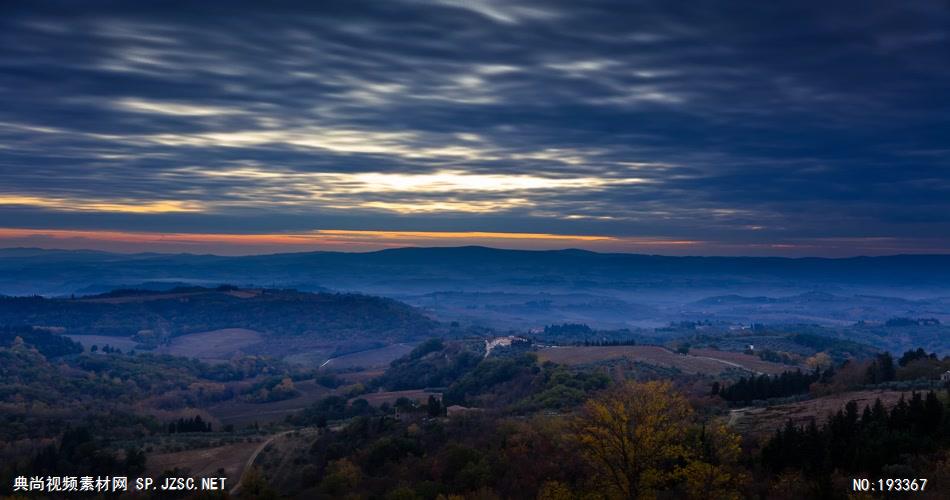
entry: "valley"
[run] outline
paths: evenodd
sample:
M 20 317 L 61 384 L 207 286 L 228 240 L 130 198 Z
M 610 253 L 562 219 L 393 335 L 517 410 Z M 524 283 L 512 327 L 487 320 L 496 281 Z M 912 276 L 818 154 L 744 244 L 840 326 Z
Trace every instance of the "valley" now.
M 679 303 L 660 293 L 650 301 L 596 291 L 435 292 L 406 296 L 407 302 L 365 294 L 221 285 L 203 286 L 178 282 L 171 288 L 118 289 L 87 296 L 0 297 L 0 411 L 5 421 L 0 456 L 19 467 L 61 468 L 41 462 L 47 454 L 77 470 L 226 477 L 233 496 L 253 499 L 262 490 L 293 497 L 332 498 L 351 490 L 371 495 L 412 484 L 413 499 L 474 491 L 475 486 L 511 492 L 548 487 L 530 474 L 506 479 L 505 469 L 522 467 L 519 445 L 547 448 L 553 458 L 585 453 L 572 432 L 608 397 L 660 398 L 661 406 L 680 399 L 690 416 L 681 419 L 683 437 L 707 427 L 738 440 L 745 460 L 763 460 L 767 468 L 745 471 L 766 482 L 791 465 L 773 458 L 786 439 L 805 439 L 800 432 L 834 433 L 846 408 L 857 407 L 853 427 L 873 418 L 915 418 L 922 408 L 950 407 L 950 399 L 940 379 L 950 369 L 941 299 L 850 298 L 828 292 L 781 296 L 712 295 Z M 587 470 L 583 464 L 563 460 L 542 464 L 550 477 L 569 477 Z M 74 438 L 99 451 L 79 457 L 64 447 Z M 722 473 L 738 474 L 744 466 L 736 461 L 719 463 Z M 447 467 L 481 471 L 467 480 Z M 74 437 L 60 429 L 80 429 L 85 435 Z M 393 483 L 393 477 L 412 478 L 413 483 Z M 571 488 L 588 488 L 580 478 Z

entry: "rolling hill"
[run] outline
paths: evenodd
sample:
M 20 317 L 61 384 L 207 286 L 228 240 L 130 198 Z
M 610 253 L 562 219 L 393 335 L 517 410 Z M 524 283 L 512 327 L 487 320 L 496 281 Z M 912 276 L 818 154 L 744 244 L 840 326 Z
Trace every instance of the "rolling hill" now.
M 105 294 L 77 298 L 7 297 L 0 298 L 0 324 L 50 327 L 71 335 L 137 336 L 155 339 L 165 339 L 195 333 L 236 328 L 258 331 L 265 337 L 307 337 L 328 341 L 367 341 L 395 342 L 427 337 L 438 327 L 437 323 L 410 306 L 391 299 L 354 294 L 311 293 L 287 290 L 187 287 L 160 292 L 141 290 L 120 290 Z
M 537 251 L 508 250 L 480 247 L 455 247 L 451 248 L 401 248 L 362 253 L 313 252 L 230 257 L 184 254 L 114 254 L 102 252 L 25 249 L 0 249 L 0 292 L 10 295 L 75 293 L 80 288 L 97 284 L 115 288 L 143 282 L 234 283 L 324 286 L 337 290 L 359 289 L 425 293 L 443 290 L 472 290 L 489 288 L 524 289 L 550 288 L 571 289 L 624 289 L 656 292 L 670 288 L 721 289 L 784 287 L 811 290 L 819 286 L 908 287 L 950 290 L 950 255 L 906 255 L 846 258 L 674 257 L 653 255 L 600 253 L 578 250 Z
M 579 321 L 598 328 L 654 327 L 681 320 L 708 320 L 736 323 L 811 323 L 840 326 L 862 320 L 884 321 L 894 316 L 931 317 L 950 322 L 950 255 L 908 255 L 844 258 L 674 257 L 651 255 L 599 253 L 579 250 L 538 251 L 506 250 L 481 247 L 403 248 L 362 253 L 314 252 L 231 257 L 184 254 L 117 254 L 101 252 L 27 249 L 0 250 L 0 294 L 64 296 L 133 287 L 165 292 L 179 286 L 215 286 L 226 282 L 245 287 L 293 288 L 311 292 L 357 292 L 393 298 L 422 309 L 445 322 L 454 321 L 497 328 L 540 328 L 548 324 Z

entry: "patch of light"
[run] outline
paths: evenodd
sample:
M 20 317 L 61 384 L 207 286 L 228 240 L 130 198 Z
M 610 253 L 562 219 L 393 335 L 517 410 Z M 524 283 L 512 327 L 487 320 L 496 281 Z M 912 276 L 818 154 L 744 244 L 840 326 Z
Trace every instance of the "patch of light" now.
M 114 106 L 119 109 L 135 112 L 176 116 L 212 116 L 226 114 L 240 114 L 243 112 L 238 109 L 215 106 L 188 104 L 145 100 L 134 98 L 125 98 L 115 101 Z
M 388 192 L 437 193 L 474 191 L 481 192 L 497 192 L 531 190 L 583 188 L 597 188 L 612 183 L 638 181 L 634 179 L 618 180 L 592 177 L 552 178 L 528 175 L 480 174 L 449 170 L 442 170 L 425 174 L 389 173 L 372 172 L 350 173 L 274 172 L 249 167 L 227 170 L 203 170 L 191 168 L 183 171 L 214 177 L 231 177 L 253 179 L 281 179 L 294 182 L 309 181 L 331 192 L 357 193 L 374 192 L 380 193 Z
M 145 214 L 152 213 L 196 212 L 202 210 L 203 206 L 199 202 L 180 200 L 161 200 L 151 201 L 122 199 L 118 200 L 26 196 L 22 195 L 0 195 L 0 205 L 18 205 L 66 211 L 116 212 Z
M 403 214 L 422 213 L 440 213 L 449 212 L 472 213 L 491 213 L 521 207 L 530 206 L 531 202 L 525 199 L 514 198 L 510 199 L 485 201 L 479 200 L 466 201 L 458 200 L 414 200 L 410 202 L 393 202 L 371 201 L 356 203 L 360 208 L 373 209 Z

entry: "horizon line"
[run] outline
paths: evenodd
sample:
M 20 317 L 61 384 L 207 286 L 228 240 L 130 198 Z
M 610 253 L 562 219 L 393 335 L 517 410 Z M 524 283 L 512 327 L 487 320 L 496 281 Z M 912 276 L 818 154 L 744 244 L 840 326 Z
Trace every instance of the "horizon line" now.
M 317 254 L 321 253 L 365 255 L 392 251 L 409 250 L 444 250 L 481 249 L 505 252 L 551 253 L 564 252 L 579 252 L 598 255 L 611 255 L 657 257 L 680 259 L 686 258 L 735 259 L 833 260 L 866 259 L 875 259 L 901 257 L 950 257 L 950 253 L 902 253 L 875 255 L 858 254 L 846 256 L 817 256 L 763 255 L 717 255 L 697 254 L 675 255 L 652 253 L 614 251 L 608 252 L 571 247 L 543 249 L 506 248 L 482 245 L 418 246 L 405 246 L 366 250 L 310 250 L 237 254 L 223 254 L 208 252 L 199 253 L 189 252 L 131 251 L 119 251 L 90 248 L 28 247 L 21 246 L 13 247 L 0 247 L 0 252 L 15 251 L 32 251 L 77 253 L 86 252 L 127 256 L 146 255 L 212 257 L 229 258 L 258 257 Z
M 900 255 L 948 255 L 950 251 L 939 241 L 915 242 L 886 237 L 799 238 L 782 241 L 730 241 L 680 238 L 654 235 L 643 236 L 581 234 L 559 234 L 536 232 L 442 231 L 322 229 L 291 232 L 257 233 L 169 232 L 113 230 L 6 228 L 0 227 L 0 248 L 32 248 L 58 250 L 86 250 L 125 254 L 156 253 L 231 256 L 263 255 L 328 251 L 363 253 L 396 248 L 426 248 L 475 246 L 508 250 L 548 251 L 573 249 L 597 253 L 708 257 L 718 256 L 749 257 L 822 258 L 843 258 Z

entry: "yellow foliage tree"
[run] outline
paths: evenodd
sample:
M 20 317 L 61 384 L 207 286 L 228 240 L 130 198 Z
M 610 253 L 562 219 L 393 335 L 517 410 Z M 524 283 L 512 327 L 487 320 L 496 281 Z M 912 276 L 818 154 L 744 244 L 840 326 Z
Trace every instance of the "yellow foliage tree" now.
M 739 490 L 746 477 L 739 468 L 734 466 L 739 458 L 741 451 L 739 436 L 732 432 L 722 423 L 701 428 L 694 442 L 696 452 L 682 469 L 686 492 L 689 498 L 695 499 L 724 500 L 741 498 Z
M 548 481 L 543 484 L 538 493 L 537 500 L 573 500 L 574 496 L 569 487 L 563 483 L 556 481 Z
M 739 438 L 723 426 L 701 427 L 693 424 L 693 411 L 685 397 L 675 391 L 669 381 L 643 383 L 627 382 L 613 388 L 600 397 L 588 401 L 580 414 L 572 421 L 571 432 L 592 472 L 592 485 L 608 498 L 626 499 L 651 498 L 661 491 L 678 491 L 694 498 L 729 498 L 736 495 L 743 477 L 732 468 L 739 455 Z
M 657 489 L 672 480 L 675 472 L 669 465 L 688 459 L 688 451 L 684 439 L 686 424 L 693 412 L 685 398 L 674 393 L 669 382 L 649 382 L 641 384 L 629 382 L 612 389 L 601 398 L 590 400 L 585 404 L 581 416 L 575 420 L 574 433 L 584 455 L 606 493 L 615 498 L 637 498 L 643 493 Z
M 818 352 L 806 360 L 806 365 L 813 370 L 817 369 L 820 370 L 824 370 L 834 365 L 833 360 L 830 355 L 825 352 Z

